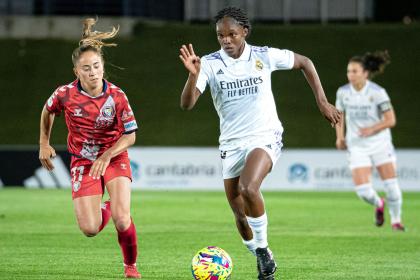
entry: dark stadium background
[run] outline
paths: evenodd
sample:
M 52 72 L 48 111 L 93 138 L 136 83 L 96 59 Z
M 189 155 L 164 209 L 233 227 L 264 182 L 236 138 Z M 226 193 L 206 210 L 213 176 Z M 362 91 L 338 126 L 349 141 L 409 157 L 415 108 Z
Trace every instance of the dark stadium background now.
M 39 124 L 42 107 L 57 86 L 71 82 L 74 78 L 70 53 L 78 46 L 82 19 L 88 16 L 99 16 L 98 30 L 105 30 L 112 25 L 122 24 L 117 40 L 118 47 L 105 50 L 107 78 L 126 91 L 140 127 L 135 148 L 130 151 L 134 176 L 131 211 L 139 236 L 139 269 L 146 280 L 191 280 L 191 259 L 201 247 L 215 245 L 225 249 L 234 261 L 233 280 L 247 280 L 256 278 L 255 260 L 244 248 L 237 233 L 232 214 L 223 191 L 223 184 L 219 172 L 211 172 L 213 181 L 198 172 L 181 174 L 180 170 L 219 170 L 218 146 L 219 125 L 209 92 L 202 96 L 192 112 L 183 112 L 179 106 L 179 99 L 187 74 L 178 57 L 180 44 L 193 43 L 198 55 L 203 55 L 219 49 L 211 17 L 218 9 L 228 5 L 242 6 L 251 14 L 253 26 L 249 44 L 287 48 L 310 57 L 316 65 L 329 101 L 334 103 L 337 88 L 347 82 L 346 65 L 351 56 L 371 51 L 388 49 L 392 60 L 383 74 L 374 79 L 387 90 L 396 111 L 397 125 L 392 131 L 399 161 L 399 179 L 410 191 L 404 190 L 403 217 L 407 232 L 392 232 L 387 213 L 385 226 L 379 228 L 373 225 L 373 209 L 359 200 L 354 192 L 344 151 L 335 151 L 335 131 L 318 112 L 312 92 L 300 71 L 277 71 L 272 74 L 273 90 L 280 118 L 284 126 L 284 154 L 266 182 L 273 178 L 271 188 L 263 187 L 269 221 L 270 248 L 275 252 L 279 279 L 420 279 L 420 219 L 420 166 L 418 162 L 420 147 L 420 1 L 416 0 L 60 0 L 0 0 L 0 279 L 84 279 L 122 279 L 122 263 L 112 222 L 97 238 L 85 238 L 80 232 L 74 217 L 68 169 L 70 158 L 65 148 L 67 132 L 63 116 L 56 119 L 50 142 L 58 151 L 55 171 L 49 172 L 42 168 L 38 158 Z M 166 172 L 148 178 L 147 165 Z M 381 186 L 373 175 L 375 186 L 383 196 Z M 287 17 L 286 8 L 296 15 Z
M 187 74 L 178 58 L 179 46 L 184 43 L 193 43 L 198 54 L 202 55 L 218 49 L 213 25 L 208 22 L 186 24 L 179 22 L 183 15 L 183 1 L 46 1 L 36 0 L 31 11 L 37 16 L 62 15 L 135 16 L 139 17 L 132 38 L 118 38 L 119 47 L 106 50 L 108 78 L 120 86 L 127 92 L 141 127 L 137 145 L 148 146 L 217 146 L 218 120 L 208 91 L 202 98 L 193 112 L 186 114 L 179 107 L 179 97 Z M 297 21 L 287 25 L 270 21 L 255 21 L 252 34 L 248 42 L 255 45 L 269 45 L 281 48 L 287 48 L 310 57 L 314 61 L 330 101 L 334 103 L 336 89 L 346 82 L 346 64 L 349 57 L 369 51 L 387 49 L 391 56 L 391 63 L 383 74 L 374 79 L 387 89 L 396 111 L 398 125 L 393 129 L 394 143 L 399 148 L 420 147 L 420 109 L 420 78 L 420 46 L 419 1 L 398 1 L 397 8 L 388 1 L 374 1 L 373 17 L 368 19 L 366 24 L 359 24 L 354 20 L 322 24 L 314 22 Z M 0 38 L 0 69 L 0 112 L 1 120 L 0 145 L 38 144 L 39 116 L 44 102 L 58 85 L 74 80 L 70 55 L 78 40 L 43 39 L 22 39 Z M 318 112 L 311 92 L 302 75 L 297 71 L 274 72 L 272 79 L 279 115 L 285 127 L 284 141 L 286 147 L 334 147 L 335 133 Z M 66 133 L 64 121 L 57 119 L 51 142 L 65 145 Z M 5 1 L 11 13 L 11 1 Z

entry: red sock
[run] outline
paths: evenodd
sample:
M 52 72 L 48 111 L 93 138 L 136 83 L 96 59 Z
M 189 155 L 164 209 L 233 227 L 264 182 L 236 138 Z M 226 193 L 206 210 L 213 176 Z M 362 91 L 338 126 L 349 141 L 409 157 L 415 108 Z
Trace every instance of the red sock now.
M 118 229 L 117 228 L 118 236 L 118 241 L 122 250 L 123 255 L 124 259 L 124 264 L 128 265 L 132 265 L 136 263 L 137 255 L 137 238 L 136 229 L 134 224 L 132 220 L 131 219 L 131 224 L 128 229 L 122 232 L 118 231 Z
M 107 224 L 109 221 L 111 216 L 110 205 L 110 201 L 105 201 L 104 204 L 105 207 L 101 207 L 102 217 L 102 222 L 100 226 L 99 227 L 99 232 L 103 230 L 103 229 Z

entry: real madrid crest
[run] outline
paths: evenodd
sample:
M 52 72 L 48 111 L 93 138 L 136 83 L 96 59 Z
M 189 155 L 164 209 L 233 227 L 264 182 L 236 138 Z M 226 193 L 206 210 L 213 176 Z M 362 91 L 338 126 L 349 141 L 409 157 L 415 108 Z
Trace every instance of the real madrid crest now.
M 257 70 L 261 71 L 262 70 L 264 66 L 262 62 L 260 60 L 256 60 L 255 66 Z

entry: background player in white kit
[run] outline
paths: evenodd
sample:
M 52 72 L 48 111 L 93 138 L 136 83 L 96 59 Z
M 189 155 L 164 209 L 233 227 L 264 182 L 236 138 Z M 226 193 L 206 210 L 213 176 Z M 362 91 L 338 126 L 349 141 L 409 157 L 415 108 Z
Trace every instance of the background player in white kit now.
M 371 181 L 372 165 L 376 166 L 378 172 L 384 184 L 391 221 L 392 229 L 399 231 L 404 231 L 404 227 L 401 222 L 402 195 L 398 183 L 395 164 L 396 160 L 390 129 L 396 122 L 395 114 L 385 89 L 369 80 L 373 75 L 383 72 L 385 65 L 389 63 L 389 54 L 385 52 L 368 53 L 361 57 L 357 56 L 350 59 L 347 68 L 347 76 L 349 83 L 339 88 L 337 92 L 336 107 L 345 114 L 345 126 L 343 118 L 336 127 L 336 145 L 338 149 L 349 149 L 349 162 L 357 195 L 370 204 L 376 206 L 375 215 L 377 226 L 382 226 L 384 222 L 384 210 L 385 200 L 379 197 L 377 193 L 373 188 Z M 343 132 L 346 125 L 346 133 Z
M 261 182 L 271 170 L 281 153 L 283 128 L 278 118 L 271 87 L 271 71 L 285 69 L 301 69 L 313 91 L 320 111 L 333 125 L 339 122 L 341 115 L 337 109 L 327 101 L 314 65 L 308 58 L 287 50 L 265 47 L 256 47 L 248 45 L 245 40 L 250 35 L 251 27 L 246 14 L 241 9 L 229 7 L 220 11 L 215 18 L 217 38 L 222 49 L 200 59 L 194 52 L 192 45 L 182 45 L 180 58 L 189 73 L 188 79 L 181 95 L 181 108 L 192 109 L 199 97 L 205 90 L 207 83 L 210 88 L 215 107 L 220 119 L 220 146 L 226 195 L 235 217 L 238 230 L 242 237 L 244 243 L 251 252 L 257 256 L 258 279 L 274 279 L 276 264 L 268 247 L 267 236 L 267 219 L 263 198 L 260 192 Z

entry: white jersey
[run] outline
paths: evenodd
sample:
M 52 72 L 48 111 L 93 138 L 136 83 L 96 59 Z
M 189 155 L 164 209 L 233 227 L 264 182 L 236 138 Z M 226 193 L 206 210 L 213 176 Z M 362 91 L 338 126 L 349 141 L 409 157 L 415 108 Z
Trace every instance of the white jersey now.
M 349 150 L 356 149 L 363 152 L 372 153 L 381 148 L 382 146 L 387 145 L 392 141 L 390 129 L 388 128 L 368 137 L 360 137 L 359 132 L 360 128 L 370 127 L 381 121 L 383 116 L 383 112 L 391 109 L 391 105 L 390 100 L 384 88 L 371 81 L 367 81 L 366 85 L 358 92 L 351 84 L 347 84 L 339 88 L 337 92 L 336 106 L 338 110 L 345 112 L 346 128 L 346 142 Z
M 242 54 L 239 58 L 235 59 L 228 56 L 223 49 L 205 56 L 201 60 L 201 69 L 196 86 L 200 92 L 204 93 L 207 84 L 209 84 L 215 108 L 220 118 L 220 135 L 219 140 L 221 149 L 229 149 L 240 145 L 241 141 L 246 141 L 254 137 L 273 135 L 272 131 L 284 131 L 277 114 L 276 107 L 271 87 L 271 72 L 283 69 L 291 69 L 294 64 L 294 55 L 292 51 L 266 47 L 257 47 L 246 44 Z

